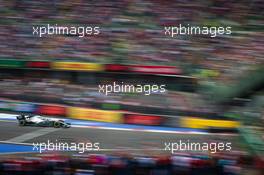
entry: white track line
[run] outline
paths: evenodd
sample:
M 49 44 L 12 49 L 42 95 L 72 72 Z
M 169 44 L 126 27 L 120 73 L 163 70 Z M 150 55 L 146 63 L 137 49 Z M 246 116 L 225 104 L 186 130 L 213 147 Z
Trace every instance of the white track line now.
M 3 144 L 1 143 L 6 144 L 14 144 L 28 146 L 33 146 L 33 143 L 20 143 L 16 142 L 4 141 L 0 141 L 0 144 Z
M 44 128 L 28 133 L 12 138 L 8 140 L 5 141 L 10 142 L 20 142 L 20 143 L 25 141 L 30 140 L 37 137 L 48 134 L 52 132 L 54 132 L 59 130 L 62 128 Z
M 0 122 L 13 122 L 13 123 L 18 121 L 12 120 L 0 120 Z

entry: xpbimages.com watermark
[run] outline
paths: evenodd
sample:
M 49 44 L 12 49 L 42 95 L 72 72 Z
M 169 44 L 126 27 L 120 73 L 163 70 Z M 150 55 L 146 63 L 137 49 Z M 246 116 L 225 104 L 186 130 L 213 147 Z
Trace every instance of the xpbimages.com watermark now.
M 197 152 L 203 151 L 213 153 L 213 154 L 218 152 L 225 151 L 231 151 L 232 149 L 232 143 L 230 142 L 209 142 L 211 143 L 205 142 L 201 142 L 203 143 L 197 142 L 190 142 L 190 140 L 180 140 L 176 142 L 165 142 L 164 145 L 165 151 L 169 151 L 172 154 L 176 153 L 179 151 L 199 151 Z
M 96 26 L 58 26 L 57 24 L 53 25 L 47 24 L 48 25 L 37 26 L 33 26 L 32 29 L 32 34 L 36 36 L 41 37 L 49 35 L 62 35 L 75 36 L 82 37 L 94 35 L 99 35 L 100 33 L 100 27 Z
M 46 151 L 76 151 L 79 153 L 83 153 L 87 151 L 98 151 L 100 148 L 100 143 L 96 142 L 97 143 L 86 142 L 88 143 L 82 142 L 77 142 L 79 143 L 71 142 L 58 142 L 57 140 L 54 142 L 47 140 L 47 142 L 35 143 L 33 143 L 33 151 L 38 151 L 36 152 L 42 153 Z
M 132 84 L 125 84 L 122 82 L 119 84 L 115 82 L 112 83 L 114 84 L 98 85 L 98 89 L 99 93 L 103 93 L 103 94 L 107 95 L 110 93 L 138 93 L 146 95 L 149 95 L 153 93 L 164 93 L 166 92 L 165 85 L 161 85 L 153 84 L 152 85 L 148 84 L 143 85 L 139 84 L 134 85 Z
M 225 27 L 220 26 L 218 27 L 197 26 L 192 26 L 188 24 L 186 25 L 179 24 L 179 26 L 165 26 L 164 29 L 164 34 L 173 38 L 173 37 L 177 37 L 179 35 L 207 35 L 213 38 L 222 35 L 228 35 L 232 34 L 232 27 L 229 26 Z

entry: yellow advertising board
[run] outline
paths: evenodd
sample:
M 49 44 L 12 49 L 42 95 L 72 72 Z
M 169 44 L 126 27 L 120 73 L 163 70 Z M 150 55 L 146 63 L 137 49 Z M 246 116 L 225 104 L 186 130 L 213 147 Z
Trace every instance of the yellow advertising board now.
M 240 123 L 236 121 L 226 120 L 222 120 L 206 119 L 191 117 L 183 117 L 180 121 L 180 123 L 182 127 L 193 128 L 201 129 L 216 128 L 236 128 L 240 126 Z
M 100 64 L 92 63 L 75 62 L 53 62 L 51 63 L 51 67 L 52 69 L 63 70 L 68 70 L 85 71 L 102 71 L 104 70 L 104 66 Z
M 122 113 L 114 111 L 100 110 L 84 108 L 76 107 L 68 107 L 67 110 L 67 116 L 71 118 L 77 119 L 88 120 L 104 122 L 118 123 L 122 123 Z

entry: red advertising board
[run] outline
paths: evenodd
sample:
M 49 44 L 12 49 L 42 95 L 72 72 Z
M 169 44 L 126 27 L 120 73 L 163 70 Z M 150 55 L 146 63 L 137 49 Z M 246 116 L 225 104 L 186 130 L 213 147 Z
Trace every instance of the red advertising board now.
M 107 71 L 120 72 L 127 71 L 128 70 L 128 66 L 127 65 L 113 64 L 109 64 L 105 65 L 105 70 Z
M 124 72 L 124 71 L 140 73 L 149 74 L 156 74 L 173 75 L 177 75 L 182 73 L 181 69 L 178 68 L 174 66 L 165 66 L 147 65 L 130 65 L 112 64 L 108 64 L 105 66 L 105 70 L 107 71 L 120 72 Z
M 31 68 L 50 68 L 50 62 L 44 61 L 29 61 L 28 63 L 27 61 L 26 67 Z
M 40 105 L 37 111 L 37 113 L 47 115 L 52 115 L 65 116 L 66 112 L 66 107 L 61 106 L 45 105 Z
M 128 68 L 130 72 L 144 73 L 149 74 L 158 74 L 171 75 L 175 75 L 180 74 L 183 72 L 180 69 L 174 66 L 158 66 L 150 65 L 152 66 L 136 65 L 130 65 Z
M 127 124 L 132 124 L 149 125 L 161 125 L 162 123 L 162 118 L 159 116 L 144 115 L 136 114 L 126 114 L 125 117 L 124 122 Z

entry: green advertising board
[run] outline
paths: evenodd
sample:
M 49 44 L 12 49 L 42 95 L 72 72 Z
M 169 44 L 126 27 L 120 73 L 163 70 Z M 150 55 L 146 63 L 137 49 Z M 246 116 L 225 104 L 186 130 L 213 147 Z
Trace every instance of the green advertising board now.
M 5 59 L 0 59 L 0 67 L 9 68 L 24 68 L 24 67 L 26 63 L 27 62 L 23 60 L 19 60 Z

